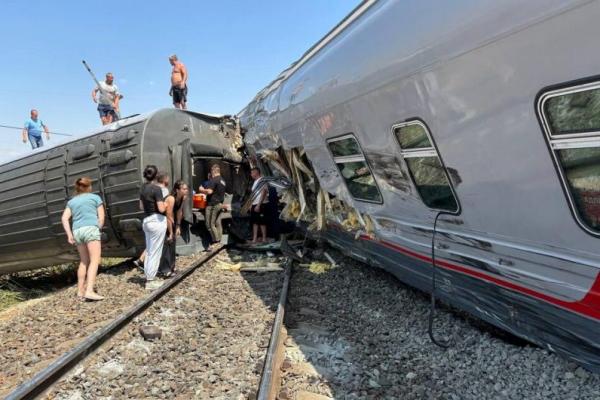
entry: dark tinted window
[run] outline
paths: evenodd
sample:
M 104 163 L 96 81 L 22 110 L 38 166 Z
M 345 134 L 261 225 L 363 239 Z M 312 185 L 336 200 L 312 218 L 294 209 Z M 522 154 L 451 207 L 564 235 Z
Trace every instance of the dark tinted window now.
M 364 161 L 355 162 L 339 163 L 337 165 L 345 181 L 349 191 L 354 198 L 364 200 L 375 202 L 381 202 L 382 200 L 381 196 L 375 182 L 374 178 L 367 165 Z
M 414 179 L 415 184 L 424 203 L 431 208 L 452 211 L 456 211 L 458 207 L 444 169 L 437 157 L 415 157 L 406 159 L 409 168 Z
M 586 224 L 593 229 L 600 231 L 600 147 L 590 148 L 564 149 L 557 151 L 560 161 L 564 170 L 566 179 L 576 207 L 579 212 L 581 217 Z
M 600 234 L 600 89 L 598 84 L 587 84 L 579 86 L 547 93 L 541 97 L 544 126 L 546 136 L 551 148 L 574 213 L 579 224 L 586 230 L 596 234 Z M 565 137 L 564 134 L 572 134 L 577 136 Z
M 441 162 L 437 151 L 433 146 L 425 125 L 418 120 L 394 126 L 394 133 L 400 145 L 402 155 L 406 162 L 416 188 L 422 200 L 429 208 L 455 212 L 459 209 L 457 200 L 451 186 L 447 172 Z
M 351 136 L 346 136 L 340 139 L 333 139 L 327 143 L 334 157 L 334 160 L 341 174 L 352 197 L 358 200 L 381 203 L 383 200 L 372 173 L 355 138 Z

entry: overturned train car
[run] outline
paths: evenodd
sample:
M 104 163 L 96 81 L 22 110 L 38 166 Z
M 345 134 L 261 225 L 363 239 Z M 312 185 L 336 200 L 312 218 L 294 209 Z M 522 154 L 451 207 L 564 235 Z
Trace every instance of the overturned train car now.
M 235 199 L 244 195 L 248 172 L 243 169 L 238 148 L 242 144 L 236 120 L 228 117 L 214 116 L 173 109 L 162 109 L 151 113 L 124 119 L 104 127 L 98 132 L 55 147 L 35 152 L 28 156 L 0 165 L 0 273 L 7 273 L 60 263 L 77 259 L 76 249 L 68 244 L 61 223 L 61 215 L 67 201 L 72 195 L 73 182 L 79 177 L 86 176 L 93 178 L 93 191 L 101 196 L 106 207 L 107 217 L 102 233 L 103 255 L 123 257 L 137 255 L 145 246 L 141 222 L 143 215 L 139 208 L 139 190 L 143 183 L 142 172 L 146 164 L 156 164 L 160 171 L 168 173 L 173 181 L 183 179 L 194 189 L 205 179 L 211 163 L 219 163 L 228 183 L 228 190 Z M 185 236 L 187 240 L 178 242 L 178 252 L 184 253 L 198 250 L 202 245 L 201 237 L 192 233 Z M 191 226 L 202 218 L 201 213 L 193 209 L 191 194 L 184 206 L 184 218 Z
M 354 257 L 390 271 L 401 280 L 429 293 L 435 280 L 437 296 L 451 304 L 512 333 L 569 358 L 594 371 L 600 372 L 600 138 L 600 54 L 591 38 L 599 35 L 600 2 L 571 0 L 496 1 L 449 3 L 442 1 L 405 2 L 404 0 L 366 1 L 263 91 L 240 113 L 247 146 L 273 173 L 287 175 L 295 180 L 292 201 L 300 202 L 291 217 L 309 222 L 316 219 L 328 241 Z

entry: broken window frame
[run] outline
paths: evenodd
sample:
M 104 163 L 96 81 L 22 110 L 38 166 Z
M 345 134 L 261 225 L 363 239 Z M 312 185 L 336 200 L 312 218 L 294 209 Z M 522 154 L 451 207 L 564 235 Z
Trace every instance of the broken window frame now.
M 365 156 L 359 141 L 353 133 L 348 133 L 343 135 L 327 139 L 327 147 L 330 153 L 347 190 L 352 198 L 358 201 L 375 204 L 383 204 L 383 196 L 375 178 L 375 176 L 369 163 Z M 340 164 L 350 163 L 351 162 L 362 162 L 366 165 L 373 180 L 373 182 L 379 196 L 380 201 L 355 197 L 354 195 L 350 190 L 346 181 L 346 179 L 343 175 L 342 170 L 339 165 Z M 357 145 L 360 153 L 347 156 L 335 156 L 331 150 L 330 143 L 344 140 L 349 138 L 353 139 Z
M 548 148 L 550 152 L 571 212 L 577 224 L 586 232 L 596 237 L 600 237 L 600 227 L 594 228 L 585 221 L 582 214 L 585 210 L 580 210 L 579 206 L 575 200 L 573 191 L 564 166 L 559 154 L 560 150 L 600 148 L 600 130 L 574 130 L 567 133 L 554 132 L 547 113 L 546 105 L 550 99 L 558 97 L 600 89 L 600 82 L 596 79 L 595 81 L 584 83 L 573 83 L 564 85 L 557 89 L 548 88 L 541 91 L 537 98 L 536 110 Z
M 446 167 L 440 155 L 434 140 L 426 124 L 421 119 L 413 119 L 392 125 L 391 130 L 392 135 L 400 150 L 401 156 L 405 163 L 412 182 L 420 199 L 426 207 L 433 210 L 455 214 L 460 214 L 461 207 L 448 172 Z M 442 169 L 457 208 L 453 210 L 443 208 L 433 207 L 424 199 L 409 163 L 406 160 L 412 158 L 436 158 Z M 421 127 L 426 135 L 430 145 L 429 147 L 420 147 L 409 149 L 403 149 L 399 138 L 395 131 L 406 126 L 417 125 Z

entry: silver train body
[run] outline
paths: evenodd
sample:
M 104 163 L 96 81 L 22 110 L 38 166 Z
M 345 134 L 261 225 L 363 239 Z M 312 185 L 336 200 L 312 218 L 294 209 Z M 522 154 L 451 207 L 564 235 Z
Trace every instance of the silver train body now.
M 265 89 L 240 113 L 247 146 L 255 151 L 303 148 L 322 188 L 373 220 L 373 235 L 353 235 L 330 222 L 325 234 L 328 241 L 359 259 L 388 270 L 403 281 L 427 292 L 432 289 L 432 239 L 436 217 L 435 250 L 438 297 L 499 327 L 571 359 L 596 372 L 600 371 L 600 91 L 600 56 L 596 38 L 600 36 L 600 1 L 550 0 L 407 1 L 365 1 L 358 8 Z
M 72 195 L 73 181 L 82 176 L 92 177 L 93 191 L 103 198 L 107 214 L 103 235 L 103 256 L 129 257 L 138 254 L 145 246 L 142 225 L 143 214 L 139 208 L 139 193 L 143 180 L 142 173 L 146 164 L 153 164 L 172 177 L 172 182 L 183 178 L 193 189 L 206 178 L 206 161 L 219 163 L 232 182 L 231 173 L 235 167 L 228 171 L 227 166 L 239 164 L 241 158 L 236 149 L 236 141 L 242 143 L 236 121 L 228 117 L 220 117 L 172 109 L 163 109 L 147 114 L 127 118 L 106 126 L 95 133 L 52 148 L 43 148 L 27 156 L 0 165 L 0 273 L 8 273 L 77 260 L 77 250 L 68 244 L 61 223 L 61 216 L 67 201 Z M 199 237 L 189 235 L 186 242 L 178 243 L 178 252 L 194 251 L 201 245 Z M 191 225 L 198 220 L 190 197 L 184 206 L 184 217 Z M 241 184 L 247 182 L 244 174 Z

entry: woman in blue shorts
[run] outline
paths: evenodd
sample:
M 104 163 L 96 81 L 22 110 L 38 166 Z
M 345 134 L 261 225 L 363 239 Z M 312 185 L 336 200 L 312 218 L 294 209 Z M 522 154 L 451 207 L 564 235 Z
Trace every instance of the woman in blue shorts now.
M 95 301 L 104 299 L 94 291 L 94 287 L 101 256 L 101 229 L 104 223 L 105 215 L 102 199 L 97 195 L 92 193 L 92 179 L 83 177 L 76 180 L 74 187 L 75 195 L 67 204 L 62 216 L 62 223 L 70 244 L 76 244 L 80 257 L 80 262 L 77 274 L 78 278 L 78 298 Z M 68 222 L 71 218 L 73 219 L 72 228 Z

